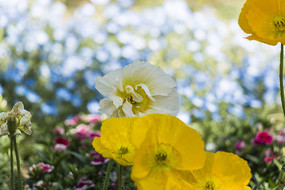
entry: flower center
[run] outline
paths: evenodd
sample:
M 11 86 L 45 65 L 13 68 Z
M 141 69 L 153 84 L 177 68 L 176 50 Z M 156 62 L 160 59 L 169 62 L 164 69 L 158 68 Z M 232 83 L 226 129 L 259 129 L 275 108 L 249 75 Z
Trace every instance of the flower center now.
M 163 171 L 167 170 L 168 171 L 175 167 L 176 165 L 180 163 L 181 159 L 180 155 L 175 149 L 175 148 L 168 144 L 161 143 L 159 144 L 153 145 L 149 147 L 150 152 L 149 153 L 149 162 L 151 167 L 160 172 Z
M 159 164 L 161 164 L 165 162 L 167 158 L 167 153 L 165 151 L 161 151 L 157 153 L 156 153 L 155 157 L 155 161 Z
M 276 30 L 280 32 L 283 32 L 285 29 L 285 17 L 278 17 L 274 18 L 273 22 Z
M 147 90 L 148 92 L 148 88 L 146 86 L 142 87 L 142 85 L 138 85 L 134 87 L 127 85 L 125 88 L 125 92 L 120 96 L 125 100 L 123 101 L 127 101 L 133 105 L 132 110 L 134 114 L 138 114 L 138 112 L 144 113 L 149 108 L 151 100 L 151 99 L 146 92 Z M 147 88 L 145 92 L 145 90 L 144 88 Z
M 129 152 L 127 147 L 122 147 L 124 146 L 120 147 L 119 151 L 118 152 L 119 157 L 122 158 L 122 156 L 128 153 Z
M 205 190 L 215 190 L 215 186 L 213 182 L 211 181 L 207 181 L 205 186 Z

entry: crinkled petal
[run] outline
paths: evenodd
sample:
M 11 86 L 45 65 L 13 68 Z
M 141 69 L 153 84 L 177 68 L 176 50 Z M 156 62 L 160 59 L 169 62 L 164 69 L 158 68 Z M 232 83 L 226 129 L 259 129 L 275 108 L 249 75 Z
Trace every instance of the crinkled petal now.
M 20 121 L 20 126 L 26 125 L 26 122 L 27 124 L 30 120 L 31 118 L 28 114 L 27 116 L 23 116 Z
M 129 81 L 134 84 L 138 84 L 137 85 L 142 83 L 146 85 L 149 89 L 152 95 L 152 96 L 157 95 L 168 95 L 176 85 L 175 81 L 159 67 L 148 63 L 146 62 L 136 60 L 133 64 L 129 65 L 124 68 L 124 81 Z
M 176 116 L 179 110 L 180 105 L 179 104 L 179 100 L 177 91 L 174 88 L 171 93 L 167 96 L 155 96 L 155 101 L 151 103 L 149 110 L 146 111 L 145 114 L 156 113 L 168 114 L 171 115 Z
M 142 87 L 142 88 L 148 97 L 153 101 L 155 101 L 155 100 L 152 96 L 150 92 L 148 87 L 144 84 L 138 84 L 140 85 L 136 85 L 135 88 L 137 91 L 138 87 Z
M 122 98 L 118 96 L 112 95 L 111 97 L 110 95 L 110 99 L 113 101 L 113 105 L 117 108 L 121 107 L 123 104 L 123 99 Z
M 98 91 L 104 96 L 108 96 L 106 97 L 113 95 L 116 91 L 116 86 L 114 85 L 114 81 L 119 79 L 112 77 L 112 75 L 108 75 L 108 74 L 103 77 L 98 77 L 96 78 L 96 82 L 95 86 Z
M 118 109 L 114 106 L 113 101 L 108 98 L 105 98 L 101 100 L 99 104 L 100 109 L 98 110 L 101 112 L 105 113 L 110 116 L 115 115 L 116 115 L 116 110 Z
M 5 112 L 1 112 L 0 115 L 0 125 L 5 122 L 8 116 L 9 115 Z
M 18 127 L 18 128 L 26 134 L 29 135 L 31 135 L 32 132 L 31 127 L 31 123 L 29 120 L 25 125 Z
M 0 137 L 6 135 L 8 135 L 9 134 L 8 129 L 7 123 L 5 123 L 1 125 L 0 128 Z
M 21 115 L 21 111 L 25 110 L 24 109 L 24 106 L 22 102 L 17 102 L 13 107 L 10 113 L 14 114 L 15 115 Z
M 218 152 L 215 154 L 215 158 L 213 164 L 213 174 L 227 181 L 232 184 L 240 185 L 240 187 L 242 187 L 246 186 L 249 182 L 251 178 L 251 174 L 250 169 L 246 161 L 241 158 L 238 156 L 232 153 L 222 152 Z
M 125 101 L 124 105 L 123 103 L 122 109 L 126 117 L 135 117 L 134 112 L 133 114 L 132 107 L 133 107 L 132 104 L 127 101 Z

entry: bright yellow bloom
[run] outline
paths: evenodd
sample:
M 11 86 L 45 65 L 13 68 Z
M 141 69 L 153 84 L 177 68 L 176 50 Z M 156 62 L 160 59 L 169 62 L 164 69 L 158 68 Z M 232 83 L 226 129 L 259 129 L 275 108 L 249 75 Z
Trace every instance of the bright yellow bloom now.
M 105 120 L 102 124 L 101 131 L 101 137 L 95 137 L 92 144 L 95 149 L 95 151 L 100 153 L 104 157 L 113 159 L 120 164 L 125 166 L 132 165 L 135 153 L 137 148 L 130 140 L 131 127 L 133 122 L 136 118 L 113 118 Z
M 202 168 L 204 164 L 205 158 L 204 144 L 199 134 L 193 129 L 189 127 L 177 118 L 169 115 L 159 114 L 149 114 L 136 120 L 136 128 L 142 128 L 146 126 L 150 126 L 145 138 L 135 156 L 131 177 L 136 183 L 139 189 L 155 189 L 157 190 L 165 188 L 166 181 L 170 178 L 175 177 L 180 170 L 193 170 Z
M 185 190 L 231 190 L 250 190 L 250 188 L 246 186 L 249 182 L 251 178 L 251 173 L 249 168 L 247 162 L 236 155 L 231 153 L 222 152 L 212 153 L 207 152 L 206 156 L 207 155 L 204 167 L 201 169 L 193 171 L 181 172 L 183 180 L 169 181 L 166 189 L 169 190 L 176 185 L 176 189 Z
M 285 0 L 247 0 L 240 14 L 239 19 L 239 24 L 242 29 L 245 33 L 252 34 L 246 39 L 252 40 L 256 40 L 271 45 L 275 45 L 279 42 L 285 44 Z

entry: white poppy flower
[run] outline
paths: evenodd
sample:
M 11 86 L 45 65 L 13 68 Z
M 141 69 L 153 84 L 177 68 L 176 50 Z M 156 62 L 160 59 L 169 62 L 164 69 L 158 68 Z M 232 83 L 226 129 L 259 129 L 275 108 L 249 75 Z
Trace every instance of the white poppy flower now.
M 100 101 L 100 111 L 105 113 L 110 117 L 125 117 L 142 116 L 151 113 L 160 113 L 173 115 L 175 116 L 179 110 L 179 101 L 178 94 L 175 88 L 176 84 L 174 80 L 161 69 L 161 68 L 142 61 L 135 61 L 135 62 L 123 68 L 115 70 L 101 77 L 97 77 L 96 82 L 96 88 L 100 93 L 106 97 Z
M 31 121 L 30 121 L 32 116 L 31 113 L 24 109 L 24 106 L 22 102 L 17 102 L 13 107 L 11 111 L 7 113 L 5 112 L 1 112 L 0 115 L 0 136 L 6 135 L 10 135 L 9 132 L 7 122 L 8 124 L 8 119 L 10 116 L 15 117 L 17 125 L 17 129 L 14 135 L 20 135 L 22 130 L 26 134 L 30 135 L 32 131 L 31 130 Z

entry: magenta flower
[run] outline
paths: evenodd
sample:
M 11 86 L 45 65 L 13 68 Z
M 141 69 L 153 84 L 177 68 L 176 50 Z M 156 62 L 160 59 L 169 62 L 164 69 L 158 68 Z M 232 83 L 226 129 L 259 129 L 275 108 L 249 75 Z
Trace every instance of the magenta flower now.
M 92 140 L 96 137 L 100 137 L 101 135 L 102 134 L 98 131 L 96 132 L 91 132 L 89 135 L 89 139 Z
M 83 177 L 83 178 L 80 179 L 77 186 L 76 185 L 76 190 L 84 190 L 88 188 L 93 187 L 95 186 L 91 180 L 88 180 Z
M 269 149 L 266 150 L 264 154 L 265 156 L 264 161 L 267 162 L 271 162 L 273 160 L 278 156 L 276 155 L 274 155 L 274 151 L 273 150 L 269 148 Z
M 258 145 L 259 144 L 265 143 L 266 144 L 271 144 L 273 141 L 274 140 L 273 135 L 272 135 L 267 131 L 260 131 L 260 133 L 259 131 L 253 141 L 253 143 Z
M 54 168 L 54 166 L 47 164 L 46 164 L 42 162 L 39 163 L 30 167 L 29 169 L 30 171 L 34 171 L 35 169 L 39 169 L 41 172 L 46 173 L 50 173 Z
M 57 144 L 53 147 L 54 149 L 54 150 L 58 151 L 62 151 L 64 152 L 67 148 L 69 145 L 68 139 L 59 137 L 55 139 L 56 143 Z
M 235 151 L 241 151 L 245 149 L 246 145 L 247 144 L 243 141 L 238 141 L 235 145 Z
M 274 156 L 266 157 L 265 157 L 264 161 L 266 162 L 270 162 L 276 158 L 276 156 L 272 155 Z
M 65 138 L 63 138 L 59 137 L 55 139 L 57 145 L 58 144 L 62 144 L 66 146 L 69 146 L 69 143 L 67 139 Z
M 98 152 L 94 152 L 90 155 L 94 158 L 93 159 L 91 163 L 93 165 L 100 165 L 105 163 L 109 161 L 109 159 L 105 158 L 100 154 Z

